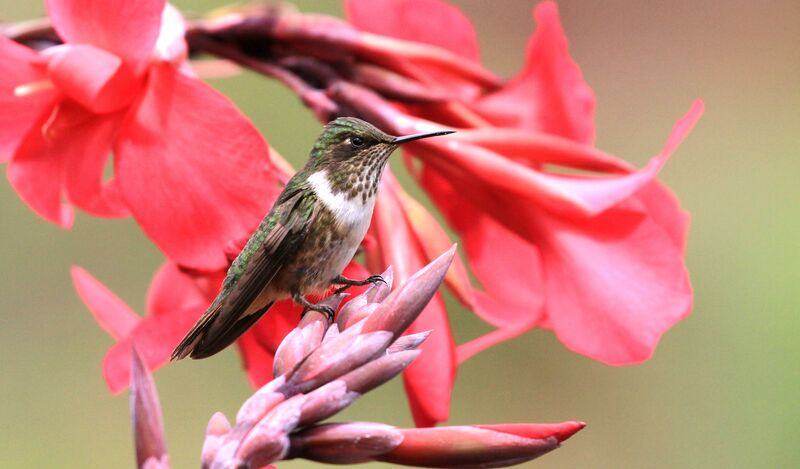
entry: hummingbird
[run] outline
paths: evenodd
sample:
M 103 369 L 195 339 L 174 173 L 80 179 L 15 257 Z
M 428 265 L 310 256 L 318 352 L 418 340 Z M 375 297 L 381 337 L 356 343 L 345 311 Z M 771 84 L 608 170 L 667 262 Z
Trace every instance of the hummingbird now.
M 335 285 L 341 285 L 337 292 L 351 287 L 384 281 L 378 274 L 359 281 L 340 275 L 354 256 L 367 231 L 371 218 L 381 177 L 389 156 L 401 144 L 420 139 L 453 133 L 451 129 L 398 137 L 387 134 L 365 121 L 351 117 L 340 117 L 328 123 L 316 141 L 305 166 L 290 179 L 270 210 L 231 265 L 217 297 L 175 349 L 170 359 L 178 360 L 188 356 L 198 359 L 214 355 L 232 343 L 258 320 L 275 301 L 290 298 L 307 310 L 322 312 L 332 319 L 334 312 L 329 306 L 311 303 L 304 295 L 323 293 Z

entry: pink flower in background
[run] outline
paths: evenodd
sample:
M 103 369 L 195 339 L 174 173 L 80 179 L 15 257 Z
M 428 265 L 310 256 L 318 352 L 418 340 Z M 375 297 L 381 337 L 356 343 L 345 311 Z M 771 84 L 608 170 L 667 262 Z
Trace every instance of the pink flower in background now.
M 423 131 L 431 124 L 460 127 L 459 132 L 438 141 L 416 142 L 407 149 L 424 162 L 420 168 L 406 158 L 409 168 L 463 240 L 470 267 L 486 291 L 475 291 L 473 310 L 499 330 L 459 347 L 459 360 L 537 325 L 553 329 L 562 342 L 573 350 L 609 364 L 622 365 L 649 359 L 661 334 L 690 312 L 692 295 L 683 259 L 688 219 L 671 193 L 655 180 L 657 173 L 703 112 L 699 101 L 675 126 L 662 151 L 644 168 L 636 172 L 625 162 L 592 148 L 594 96 L 570 55 L 554 3 L 545 1 L 534 10 L 538 26 L 528 45 L 526 62 L 521 72 L 502 87 L 472 99 L 442 104 L 416 104 L 399 108 L 358 87 L 339 86 L 336 97 L 394 133 Z M 347 0 L 348 19 L 360 30 L 433 44 L 460 55 L 466 61 L 477 61 L 477 42 L 470 22 L 454 8 L 438 0 L 369 1 Z M 447 87 L 439 68 L 417 64 L 416 78 Z M 589 175 L 567 174 L 552 168 L 563 167 L 596 173 Z M 431 31 L 456 31 L 457 41 Z
M 194 77 L 186 64 L 183 20 L 178 12 L 162 0 L 127 1 L 51 0 L 46 3 L 53 26 L 64 43 L 38 52 L 0 36 L 0 161 L 8 161 L 8 177 L 20 197 L 42 217 L 67 228 L 73 221 L 72 205 L 98 216 L 114 217 L 132 214 L 145 232 L 173 261 L 196 268 L 214 270 L 226 266 L 225 247 L 230 240 L 250 235 L 279 189 L 279 174 L 269 162 L 267 145 L 251 123 L 224 97 Z M 108 182 L 103 180 L 108 154 L 114 154 L 114 175 Z

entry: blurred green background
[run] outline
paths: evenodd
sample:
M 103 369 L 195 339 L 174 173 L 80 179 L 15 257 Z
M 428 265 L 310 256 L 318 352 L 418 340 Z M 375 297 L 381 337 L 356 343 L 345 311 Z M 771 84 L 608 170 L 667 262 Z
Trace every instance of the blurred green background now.
M 524 467 L 652 468 L 793 467 L 800 465 L 800 292 L 800 188 L 800 3 L 793 1 L 679 1 L 661 2 L 561 0 L 559 6 L 573 54 L 597 95 L 597 146 L 641 165 L 659 150 L 672 125 L 698 96 L 707 102 L 703 119 L 661 174 L 693 216 L 688 261 L 696 294 L 694 314 L 665 335 L 653 358 L 642 366 L 610 368 L 565 350 L 549 331 L 534 331 L 481 354 L 460 368 L 453 397 L 451 424 L 585 420 L 589 426 L 560 449 Z M 148 280 L 162 257 L 130 220 L 106 221 L 79 215 L 72 231 L 63 231 L 35 217 L 4 182 L 0 184 L 0 459 L 1 467 L 132 467 L 133 453 L 126 395 L 110 396 L 100 374 L 100 359 L 113 341 L 98 328 L 72 289 L 67 270 L 74 264 L 84 266 L 141 312 Z M 168 449 L 175 467 L 197 467 L 205 424 L 216 409 L 230 416 L 250 392 L 235 351 L 229 350 L 214 359 L 166 367 L 155 374 L 165 414 Z M 302 162 L 320 127 L 313 117 L 279 85 L 249 74 L 213 82 L 249 115 L 278 150 L 296 164 Z M 456 1 L 476 23 L 486 65 L 507 77 L 517 70 L 532 27 L 532 1 L 475 2 Z M 369 394 L 339 418 L 378 421 L 404 426 L 412 424 L 399 380 Z M 455 308 L 450 312 L 457 339 L 463 341 L 485 330 L 485 325 Z M 19 20 L 39 16 L 44 8 L 34 2 L 1 1 L 3 19 Z M 342 14 L 338 2 L 298 1 L 301 10 Z M 224 2 L 176 1 L 183 11 L 203 12 Z M 302 460 L 279 465 L 290 469 L 311 466 Z

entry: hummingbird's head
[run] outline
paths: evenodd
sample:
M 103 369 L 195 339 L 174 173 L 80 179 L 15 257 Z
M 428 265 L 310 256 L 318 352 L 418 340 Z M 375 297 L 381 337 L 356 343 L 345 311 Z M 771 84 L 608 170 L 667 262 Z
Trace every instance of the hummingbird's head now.
M 317 169 L 323 168 L 337 172 L 368 173 L 375 173 L 378 178 L 390 154 L 401 144 L 418 139 L 453 133 L 455 131 L 436 131 L 400 137 L 393 136 L 378 129 L 370 123 L 354 117 L 342 117 L 329 122 L 325 127 L 314 146 L 311 153 L 311 163 Z

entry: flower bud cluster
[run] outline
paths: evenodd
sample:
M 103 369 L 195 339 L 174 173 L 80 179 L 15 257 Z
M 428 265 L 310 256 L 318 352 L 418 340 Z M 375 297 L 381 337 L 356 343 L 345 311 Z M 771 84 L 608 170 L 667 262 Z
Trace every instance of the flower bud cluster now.
M 322 462 L 344 464 L 378 461 L 429 467 L 499 467 L 529 460 L 558 447 L 559 443 L 583 427 L 579 421 L 552 425 L 510 425 L 464 426 L 421 429 L 403 429 L 372 422 L 319 423 L 348 406 L 360 396 L 397 375 L 416 359 L 429 332 L 400 336 L 426 305 L 441 284 L 455 254 L 454 247 L 410 278 L 407 282 L 390 294 L 392 273 L 389 269 L 382 275 L 386 282 L 374 285 L 344 306 L 333 324 L 322 314 L 309 310 L 295 329 L 288 334 L 277 350 L 274 363 L 275 378 L 260 389 L 241 406 L 233 425 L 219 412 L 209 421 L 202 453 L 203 468 L 259 467 L 283 459 L 303 458 Z M 334 309 L 338 307 L 344 295 L 334 295 L 323 301 Z

